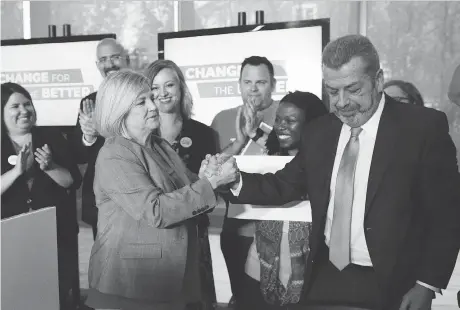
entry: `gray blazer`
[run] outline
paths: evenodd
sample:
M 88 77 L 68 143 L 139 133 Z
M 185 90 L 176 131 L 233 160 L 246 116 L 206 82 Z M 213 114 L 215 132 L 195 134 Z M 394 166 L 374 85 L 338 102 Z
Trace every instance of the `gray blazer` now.
M 206 179 L 200 179 L 192 173 L 188 171 L 179 157 L 166 141 L 151 135 L 151 142 L 146 148 L 133 141 L 120 137 L 108 138 L 101 149 L 97 158 L 94 185 L 96 204 L 99 210 L 98 228 L 99 232 L 91 252 L 89 271 L 89 286 L 101 292 L 130 298 L 148 300 L 156 302 L 171 302 L 181 296 L 187 259 L 189 232 L 196 232 L 196 224 L 194 217 L 216 206 L 216 197 L 210 184 Z

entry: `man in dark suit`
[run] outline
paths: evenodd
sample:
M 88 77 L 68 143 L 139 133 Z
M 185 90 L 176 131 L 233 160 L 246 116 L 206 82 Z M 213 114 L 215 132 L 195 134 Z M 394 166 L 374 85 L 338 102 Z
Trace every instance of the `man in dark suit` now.
M 97 92 L 93 92 L 81 100 L 80 111 L 79 117 L 75 131 L 71 139 L 75 154 L 79 164 L 88 164 L 86 170 L 83 180 L 82 197 L 82 220 L 92 226 L 94 239 L 96 237 L 97 231 L 97 211 L 93 189 L 94 173 L 94 168 L 97 156 L 100 149 L 104 143 L 104 138 L 100 136 L 95 129 L 92 119 Z M 120 43 L 111 38 L 107 38 L 100 41 L 97 47 L 96 55 L 97 57 L 96 64 L 101 74 L 104 78 L 109 74 L 129 66 L 129 58 L 126 51 Z
M 310 242 L 311 247 L 305 279 L 303 299 L 299 306 L 309 305 L 310 309 L 330 309 L 335 305 L 373 309 L 430 309 L 435 293 L 445 289 L 453 272 L 460 246 L 460 179 L 456 158 L 456 149 L 449 135 L 446 115 L 435 110 L 396 102 L 383 93 L 383 75 L 377 51 L 367 38 L 359 35 L 350 35 L 333 40 L 325 47 L 322 58 L 324 84 L 329 98 L 332 113 L 315 121 L 305 128 L 299 153 L 285 168 L 274 174 L 255 174 L 241 173 L 240 181 L 232 185 L 232 191 L 240 202 L 262 205 L 282 205 L 307 192 L 311 203 L 313 227 Z

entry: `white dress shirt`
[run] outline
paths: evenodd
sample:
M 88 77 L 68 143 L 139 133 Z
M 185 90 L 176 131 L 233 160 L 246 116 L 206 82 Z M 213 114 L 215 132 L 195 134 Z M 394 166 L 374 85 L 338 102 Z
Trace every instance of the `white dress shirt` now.
M 356 168 L 354 182 L 354 191 L 352 211 L 351 232 L 350 244 L 351 260 L 352 263 L 363 266 L 372 266 L 367 246 L 363 227 L 366 199 L 368 179 L 376 137 L 380 120 L 385 103 L 385 97 L 383 96 L 376 111 L 370 119 L 365 124 L 361 126 L 362 130 L 359 136 L 359 152 L 356 164 Z M 351 127 L 343 123 L 338 143 L 336 155 L 332 172 L 330 187 L 330 197 L 324 234 L 326 243 L 329 246 L 334 210 L 334 201 L 337 175 L 344 150 L 351 136 Z
M 84 135 L 82 135 L 82 141 L 85 146 L 91 146 L 97 141 L 97 137 L 91 142 L 89 142 L 86 140 Z

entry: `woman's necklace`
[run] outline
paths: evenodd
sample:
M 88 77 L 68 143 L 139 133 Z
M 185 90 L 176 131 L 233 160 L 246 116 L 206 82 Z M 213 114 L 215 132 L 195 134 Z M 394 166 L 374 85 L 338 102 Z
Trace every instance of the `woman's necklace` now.
M 162 131 L 161 126 L 160 128 L 160 136 L 171 144 L 174 143 L 182 130 L 183 123 L 182 119 L 180 119 L 166 125 L 166 130 L 164 126 Z

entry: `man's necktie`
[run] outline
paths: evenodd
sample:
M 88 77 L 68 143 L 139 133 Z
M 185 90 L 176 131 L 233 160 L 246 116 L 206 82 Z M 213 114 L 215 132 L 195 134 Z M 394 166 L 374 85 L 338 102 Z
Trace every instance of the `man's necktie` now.
M 350 252 L 351 224 L 354 187 L 354 181 L 355 171 L 359 150 L 359 139 L 358 137 L 363 128 L 351 128 L 351 136 L 344 150 L 340 164 L 336 181 L 334 203 L 334 209 L 329 249 L 330 247 L 329 259 L 339 270 L 343 270 L 351 261 Z

